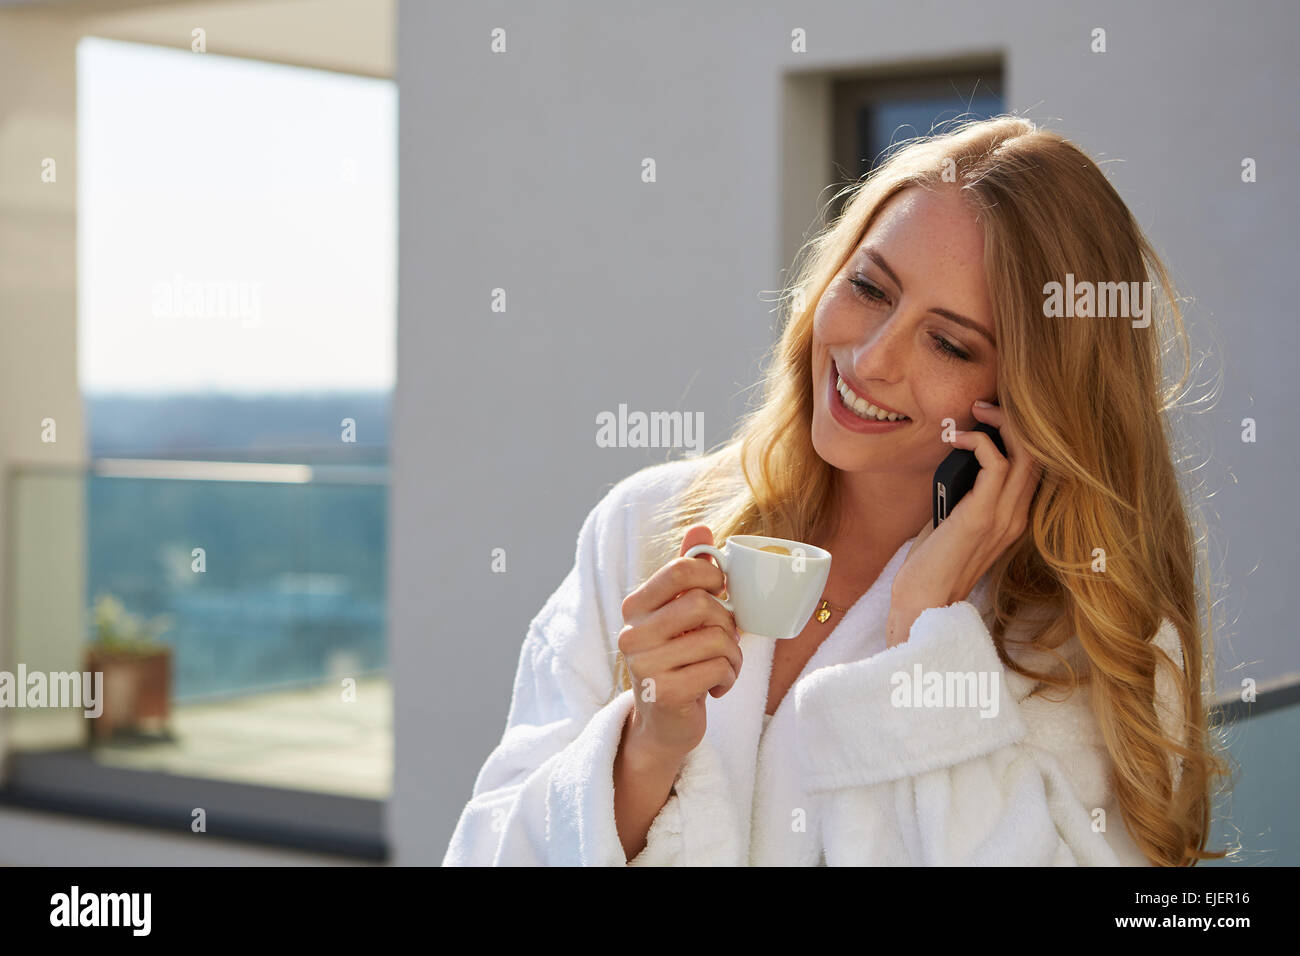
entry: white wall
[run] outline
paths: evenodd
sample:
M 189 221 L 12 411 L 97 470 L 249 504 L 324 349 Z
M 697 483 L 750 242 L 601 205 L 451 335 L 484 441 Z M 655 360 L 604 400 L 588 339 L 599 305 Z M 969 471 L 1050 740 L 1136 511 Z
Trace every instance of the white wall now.
M 391 526 L 391 623 L 397 745 L 391 836 L 401 863 L 438 863 L 479 767 L 503 729 L 519 647 L 529 620 L 568 570 L 580 521 L 609 484 L 666 453 L 598 448 L 593 438 L 598 410 L 702 410 L 710 444 L 723 438 L 743 406 L 743 391 L 776 329 L 760 290 L 777 289 L 796 235 L 816 214 L 809 183 L 824 173 L 824 144 L 803 145 L 819 125 L 805 112 L 782 116 L 782 103 L 824 110 L 824 72 L 1004 50 L 1008 107 L 1070 135 L 1105 165 L 1195 303 L 1193 322 L 1215 322 L 1230 352 L 1222 405 L 1203 421 L 1220 467 L 1237 475 L 1217 499 L 1217 547 L 1232 538 L 1225 570 L 1235 587 L 1217 616 L 1237 614 L 1236 660 L 1258 660 L 1261 675 L 1300 669 L 1300 651 L 1285 626 L 1283 573 L 1296 561 L 1296 535 L 1264 502 L 1284 499 L 1285 465 L 1300 434 L 1290 408 L 1294 333 L 1288 284 L 1298 209 L 1289 160 L 1300 153 L 1294 114 L 1297 86 L 1292 47 L 1300 15 L 1282 2 L 1226 12 L 1222 4 L 1094 2 L 1068 7 L 1010 0 L 889 5 L 839 2 L 613 5 L 588 0 L 559 5 L 402 3 L 399 13 L 400 161 L 399 355 Z M 1259 444 L 1241 445 L 1238 422 L 1248 414 L 1261 421 Z M 1239 182 L 1243 156 L 1259 160 L 1260 182 Z M 658 182 L 640 182 L 640 161 L 648 155 L 658 162 Z M 1106 28 L 1109 53 L 1088 52 L 1093 27 Z M 489 53 L 490 30 L 507 29 L 508 53 Z M 790 30 L 806 29 L 809 53 L 790 53 Z M 489 552 L 506 548 L 508 573 L 490 573 Z M 507 289 L 508 313 L 489 311 L 490 290 Z M 793 70 L 802 76 L 796 91 L 783 78 Z

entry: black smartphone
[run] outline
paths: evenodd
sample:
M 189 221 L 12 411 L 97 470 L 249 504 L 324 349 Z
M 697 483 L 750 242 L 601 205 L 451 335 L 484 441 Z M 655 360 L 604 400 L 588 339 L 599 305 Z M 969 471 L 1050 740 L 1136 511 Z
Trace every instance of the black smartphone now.
M 933 484 L 933 527 L 937 528 L 957 504 L 974 486 L 980 467 L 974 451 L 959 448 L 952 451 L 944 460 L 935 472 Z M 999 452 L 1005 456 L 1007 451 L 997 429 L 985 423 L 975 423 L 973 430 L 983 432 L 991 437 Z

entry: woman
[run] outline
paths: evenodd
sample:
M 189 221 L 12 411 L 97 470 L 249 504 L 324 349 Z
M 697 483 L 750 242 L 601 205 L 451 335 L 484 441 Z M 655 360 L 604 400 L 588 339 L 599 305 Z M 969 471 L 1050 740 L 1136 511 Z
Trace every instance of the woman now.
M 653 466 L 619 482 L 583 523 L 574 568 L 532 623 L 523 646 L 506 733 L 481 771 L 443 862 L 450 864 L 1190 864 L 1207 857 L 1212 781 L 1225 767 L 1212 747 L 1200 690 L 1206 661 L 1195 590 L 1196 552 L 1163 421 L 1160 331 L 1175 330 L 1189 354 L 1170 279 L 1122 201 L 1090 158 L 1059 136 L 1007 115 L 906 144 L 854 190 L 841 218 L 809 245 L 766 379 L 765 399 L 724 447 L 700 459 Z M 813 543 L 835 555 L 821 605 L 800 635 L 784 642 L 737 631 L 732 615 L 706 593 L 723 594 L 726 579 L 709 558 L 680 558 L 689 547 L 751 532 Z M 981 675 L 996 689 L 995 707 L 922 706 L 894 692 L 910 674 Z M 937 529 L 931 529 L 931 477 L 954 447 L 972 450 L 982 466 L 975 486 Z M 979 421 L 998 428 L 1007 454 L 972 426 Z M 1164 293 L 1153 323 L 1147 290 Z

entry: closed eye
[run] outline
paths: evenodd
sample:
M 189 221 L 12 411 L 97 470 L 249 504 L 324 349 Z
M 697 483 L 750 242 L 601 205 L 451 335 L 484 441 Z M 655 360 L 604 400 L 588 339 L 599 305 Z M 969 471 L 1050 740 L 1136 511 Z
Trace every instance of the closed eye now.
M 871 302 L 879 303 L 887 300 L 887 295 L 880 289 L 859 276 L 856 276 L 849 279 L 859 297 Z M 880 293 L 878 297 L 871 293 Z
M 970 357 L 967 353 L 955 347 L 949 341 L 938 335 L 932 334 L 931 338 L 936 343 L 934 347 L 937 352 L 943 357 L 954 360 L 969 361 Z
M 853 276 L 849 280 L 859 298 L 873 305 L 888 303 L 888 295 L 882 290 L 860 276 Z M 933 348 L 942 358 L 953 361 L 971 361 L 971 356 L 941 336 L 932 334 Z

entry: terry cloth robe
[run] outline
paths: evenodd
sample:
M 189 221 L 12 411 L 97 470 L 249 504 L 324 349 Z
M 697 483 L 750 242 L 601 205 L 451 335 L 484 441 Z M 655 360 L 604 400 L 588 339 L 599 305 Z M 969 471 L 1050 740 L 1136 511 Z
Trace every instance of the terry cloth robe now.
M 690 459 L 651 466 L 619 482 L 588 515 L 578 537 L 574 566 L 526 629 L 504 735 L 481 769 L 443 859 L 443 865 L 1148 865 L 1130 838 L 1109 785 L 1110 764 L 1083 687 L 1062 702 L 1029 696 L 1035 682 L 1003 667 L 985 622 L 987 574 L 968 600 L 921 612 L 905 643 L 886 649 L 885 632 L 892 582 L 915 538 L 900 547 L 871 588 L 855 602 L 819 647 L 762 731 L 775 640 L 741 631 L 742 667 L 738 680 L 721 699 L 707 698 L 707 735 L 686 757 L 673 790 L 649 829 L 646 847 L 628 862 L 616 831 L 612 766 L 633 701 L 632 690 L 615 693 L 622 599 L 646 579 L 646 536 L 663 527 L 652 511 L 685 484 L 697 462 Z M 896 706 L 894 674 L 914 675 L 917 666 L 924 672 L 968 672 L 997 678 L 996 708 Z M 1167 731 L 1174 725 L 1172 681 L 1157 668 L 1157 708 Z M 1178 667 L 1182 659 L 1174 626 L 1165 618 L 1156 640 Z

